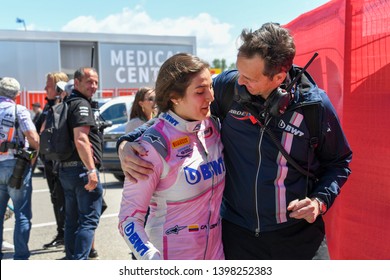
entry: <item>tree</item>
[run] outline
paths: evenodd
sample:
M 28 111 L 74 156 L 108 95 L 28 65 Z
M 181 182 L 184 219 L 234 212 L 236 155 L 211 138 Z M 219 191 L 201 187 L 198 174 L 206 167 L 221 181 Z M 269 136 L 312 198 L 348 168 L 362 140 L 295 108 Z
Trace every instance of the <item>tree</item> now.
M 215 68 L 219 68 L 223 71 L 227 68 L 226 61 L 225 59 L 214 59 L 212 63 L 212 67 Z
M 225 59 L 214 59 L 212 62 L 212 68 L 218 68 L 222 70 L 220 71 L 224 71 L 228 69 L 235 69 L 235 63 L 231 63 L 229 67 L 227 66 L 226 61 Z
M 236 69 L 236 64 L 235 63 L 231 63 L 228 69 L 230 70 L 235 69 Z

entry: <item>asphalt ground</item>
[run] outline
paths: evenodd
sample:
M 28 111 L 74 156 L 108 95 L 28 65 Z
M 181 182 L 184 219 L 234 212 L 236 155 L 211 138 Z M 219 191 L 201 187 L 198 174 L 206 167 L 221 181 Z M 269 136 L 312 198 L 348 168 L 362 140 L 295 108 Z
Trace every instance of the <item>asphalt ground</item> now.
M 60 260 L 65 256 L 64 247 L 49 249 L 43 249 L 43 244 L 50 242 L 56 236 L 56 226 L 52 204 L 50 200 L 50 193 L 46 182 L 41 171 L 35 170 L 33 177 L 33 182 L 32 209 L 33 213 L 31 234 L 30 235 L 29 247 L 31 252 L 30 260 Z M 119 233 L 117 229 L 118 221 L 117 215 L 119 211 L 122 192 L 122 184 L 110 174 L 105 173 L 101 173 L 101 180 L 104 186 L 104 198 L 108 206 L 101 218 L 95 237 L 95 248 L 98 252 L 99 260 L 131 260 L 130 251 Z M 13 216 L 4 222 L 4 240 L 13 244 L 14 220 Z M 13 260 L 13 251 L 5 251 L 3 260 Z
M 282 279 L 291 278 L 291 271 L 304 271 L 312 276 L 321 271 L 321 279 L 329 279 L 342 275 L 350 278 L 369 279 L 388 279 L 390 268 L 388 261 L 380 262 L 300 261 L 166 261 L 156 261 L 151 263 L 147 261 L 131 261 L 130 251 L 117 230 L 118 216 L 122 191 L 122 184 L 111 175 L 102 173 L 101 178 L 105 188 L 104 197 L 108 207 L 102 216 L 96 232 L 95 245 L 100 259 L 86 262 L 74 261 L 59 261 L 65 256 L 63 247 L 52 249 L 43 249 L 43 244 L 47 243 L 52 240 L 56 233 L 56 227 L 53 210 L 47 185 L 42 173 L 37 170 L 33 178 L 33 189 L 32 204 L 33 212 L 32 227 L 29 245 L 31 253 L 30 261 L 12 262 L 13 252 L 9 251 L 4 252 L 4 257 L 1 263 L 1 279 L 13 279 L 36 278 L 42 280 L 50 279 L 62 280 L 91 278 L 96 279 L 127 279 L 123 277 L 131 277 L 135 279 L 205 279 L 209 280 L 214 278 L 247 279 L 247 275 L 235 275 L 239 268 L 262 272 L 272 268 L 272 279 Z M 4 223 L 4 240 L 13 243 L 14 218 L 12 217 Z M 203 272 L 200 274 L 183 274 L 184 270 L 194 273 Z M 164 272 L 161 274 L 149 274 L 156 271 Z

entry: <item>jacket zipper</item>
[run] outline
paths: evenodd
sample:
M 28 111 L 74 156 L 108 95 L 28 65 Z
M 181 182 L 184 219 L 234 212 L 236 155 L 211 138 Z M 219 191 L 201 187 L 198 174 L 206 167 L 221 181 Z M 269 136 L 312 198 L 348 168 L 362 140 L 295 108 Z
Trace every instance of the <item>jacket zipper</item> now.
M 264 132 L 264 128 L 260 128 L 260 138 L 258 144 L 258 155 L 259 157 L 257 169 L 255 183 L 255 206 L 257 222 L 257 227 L 255 230 L 255 236 L 258 237 L 260 233 L 260 219 L 259 214 L 258 195 L 258 181 L 260 170 L 261 163 L 262 159 L 261 152 L 261 146 L 263 138 Z
M 256 213 L 257 223 L 257 227 L 255 230 L 255 237 L 259 237 L 260 233 L 261 226 L 260 225 L 259 209 L 258 200 L 258 180 L 260 172 L 261 164 L 262 160 L 261 151 L 261 147 L 265 130 L 265 126 L 270 122 L 271 118 L 268 118 L 265 123 L 264 126 L 261 126 L 260 131 L 260 135 L 258 145 L 258 154 L 259 158 L 258 163 L 256 175 L 255 188 L 255 203 Z

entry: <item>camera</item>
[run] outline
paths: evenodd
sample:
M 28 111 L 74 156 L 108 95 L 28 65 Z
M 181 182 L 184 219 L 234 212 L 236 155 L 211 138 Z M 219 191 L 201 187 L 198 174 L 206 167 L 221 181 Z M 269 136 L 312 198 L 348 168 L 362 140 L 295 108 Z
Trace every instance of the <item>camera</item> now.
M 15 155 L 14 155 L 17 159 L 13 172 L 8 182 L 8 185 L 13 188 L 18 189 L 22 186 L 24 174 L 27 167 L 28 169 L 31 160 L 37 155 L 37 151 L 36 150 L 28 149 L 17 149 Z
M 28 161 L 32 160 L 33 158 L 37 156 L 37 151 L 33 149 L 27 148 L 29 149 L 20 149 L 16 150 L 16 152 L 15 157 L 24 159 Z
M 96 125 L 99 131 L 103 133 L 104 129 L 112 126 L 112 121 L 107 121 L 100 115 L 99 106 L 97 101 L 91 101 L 91 107 L 93 112 L 97 112 L 97 114 L 95 114 L 95 119 Z
M 5 141 L 0 144 L 0 152 L 5 153 L 6 151 L 7 153 L 9 149 L 17 149 L 18 147 L 19 146 L 15 143 L 9 142 L 10 141 Z
M 91 107 L 93 111 L 99 111 L 99 105 L 98 101 L 92 100 L 91 103 Z
M 112 123 L 113 122 L 104 120 L 100 117 L 99 116 L 96 120 L 96 124 L 99 130 L 102 131 L 106 128 L 112 126 Z

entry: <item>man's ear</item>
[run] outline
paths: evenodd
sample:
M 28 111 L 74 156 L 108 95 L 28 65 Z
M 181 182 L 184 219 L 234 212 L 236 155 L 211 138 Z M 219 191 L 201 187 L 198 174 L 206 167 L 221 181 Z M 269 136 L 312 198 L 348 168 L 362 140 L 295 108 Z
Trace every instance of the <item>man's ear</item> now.
M 283 71 L 281 72 L 277 73 L 279 74 L 274 75 L 273 80 L 277 85 L 280 85 L 285 79 L 287 75 L 287 73 Z

